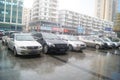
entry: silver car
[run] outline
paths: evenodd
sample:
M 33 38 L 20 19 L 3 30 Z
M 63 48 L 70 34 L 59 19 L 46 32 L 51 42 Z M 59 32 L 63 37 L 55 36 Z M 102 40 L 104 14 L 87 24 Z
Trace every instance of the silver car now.
M 115 45 L 116 48 L 120 48 L 120 39 L 118 38 L 109 38 Z
M 39 54 L 37 55 L 41 54 L 42 49 L 42 45 L 35 40 L 34 39 L 31 34 L 25 33 L 16 33 L 11 35 L 9 40 L 8 41 L 8 49 L 11 49 L 14 53 L 15 56 L 20 55 L 32 55 Z
M 107 42 L 106 44 L 102 39 L 101 39 L 97 37 L 93 36 L 82 36 L 78 38 L 80 39 L 79 40 L 83 41 L 84 42 L 85 42 L 88 47 L 92 47 L 96 49 L 103 49 L 108 48 Z
M 78 40 L 76 36 L 66 35 L 59 35 L 57 36 L 61 37 L 62 40 L 67 41 L 67 42 L 69 45 L 69 50 L 71 51 L 75 50 L 73 51 L 81 51 L 86 48 L 86 44 L 83 42 Z
M 108 48 L 115 48 L 115 46 L 114 42 L 113 42 L 108 38 L 103 38 L 105 37 L 101 38 L 100 39 L 108 45 Z

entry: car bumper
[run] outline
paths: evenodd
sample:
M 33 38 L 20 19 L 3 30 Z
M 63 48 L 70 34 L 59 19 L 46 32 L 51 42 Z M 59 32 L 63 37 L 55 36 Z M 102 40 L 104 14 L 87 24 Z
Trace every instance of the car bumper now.
M 81 46 L 77 47 L 73 47 L 73 50 L 78 51 L 86 49 L 86 46 Z
M 60 47 L 62 48 L 52 47 L 48 47 L 48 52 L 52 52 L 61 53 L 62 52 L 63 53 L 68 51 L 68 47 L 63 47 L 65 48 Z
M 41 54 L 42 50 L 43 49 L 38 49 L 26 50 L 19 50 L 21 49 L 17 50 L 18 55 L 34 55 Z

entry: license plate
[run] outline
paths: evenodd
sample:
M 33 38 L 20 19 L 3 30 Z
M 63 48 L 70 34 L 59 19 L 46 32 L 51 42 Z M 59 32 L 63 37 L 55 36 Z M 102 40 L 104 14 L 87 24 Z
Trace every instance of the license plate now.
M 37 52 L 37 51 L 32 50 L 31 52 L 30 50 L 30 54 L 33 54 Z

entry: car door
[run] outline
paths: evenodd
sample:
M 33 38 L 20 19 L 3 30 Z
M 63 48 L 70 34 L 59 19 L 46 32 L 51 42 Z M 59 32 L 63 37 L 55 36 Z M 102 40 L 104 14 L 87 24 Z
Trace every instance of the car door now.
M 96 43 L 96 40 L 93 38 L 91 38 L 91 47 L 95 47 Z
M 10 34 L 9 46 L 9 48 L 13 50 L 14 46 L 14 41 L 15 37 L 13 33 L 11 36 Z
M 86 42 L 87 46 L 91 47 L 91 43 L 92 43 L 91 39 L 88 37 L 86 37 Z

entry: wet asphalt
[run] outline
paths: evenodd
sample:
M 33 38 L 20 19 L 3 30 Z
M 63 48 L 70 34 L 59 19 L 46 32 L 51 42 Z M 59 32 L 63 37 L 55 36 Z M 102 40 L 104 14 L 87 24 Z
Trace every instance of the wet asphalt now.
M 0 41 L 0 80 L 120 80 L 120 50 L 118 49 L 100 50 L 96 50 L 91 48 L 87 48 L 87 49 L 82 52 L 84 53 L 78 52 L 69 52 L 66 54 L 58 54 L 54 53 L 50 54 L 43 54 L 40 56 L 22 56 L 16 57 L 14 56 L 12 51 L 8 50 L 6 46 L 2 45 Z

